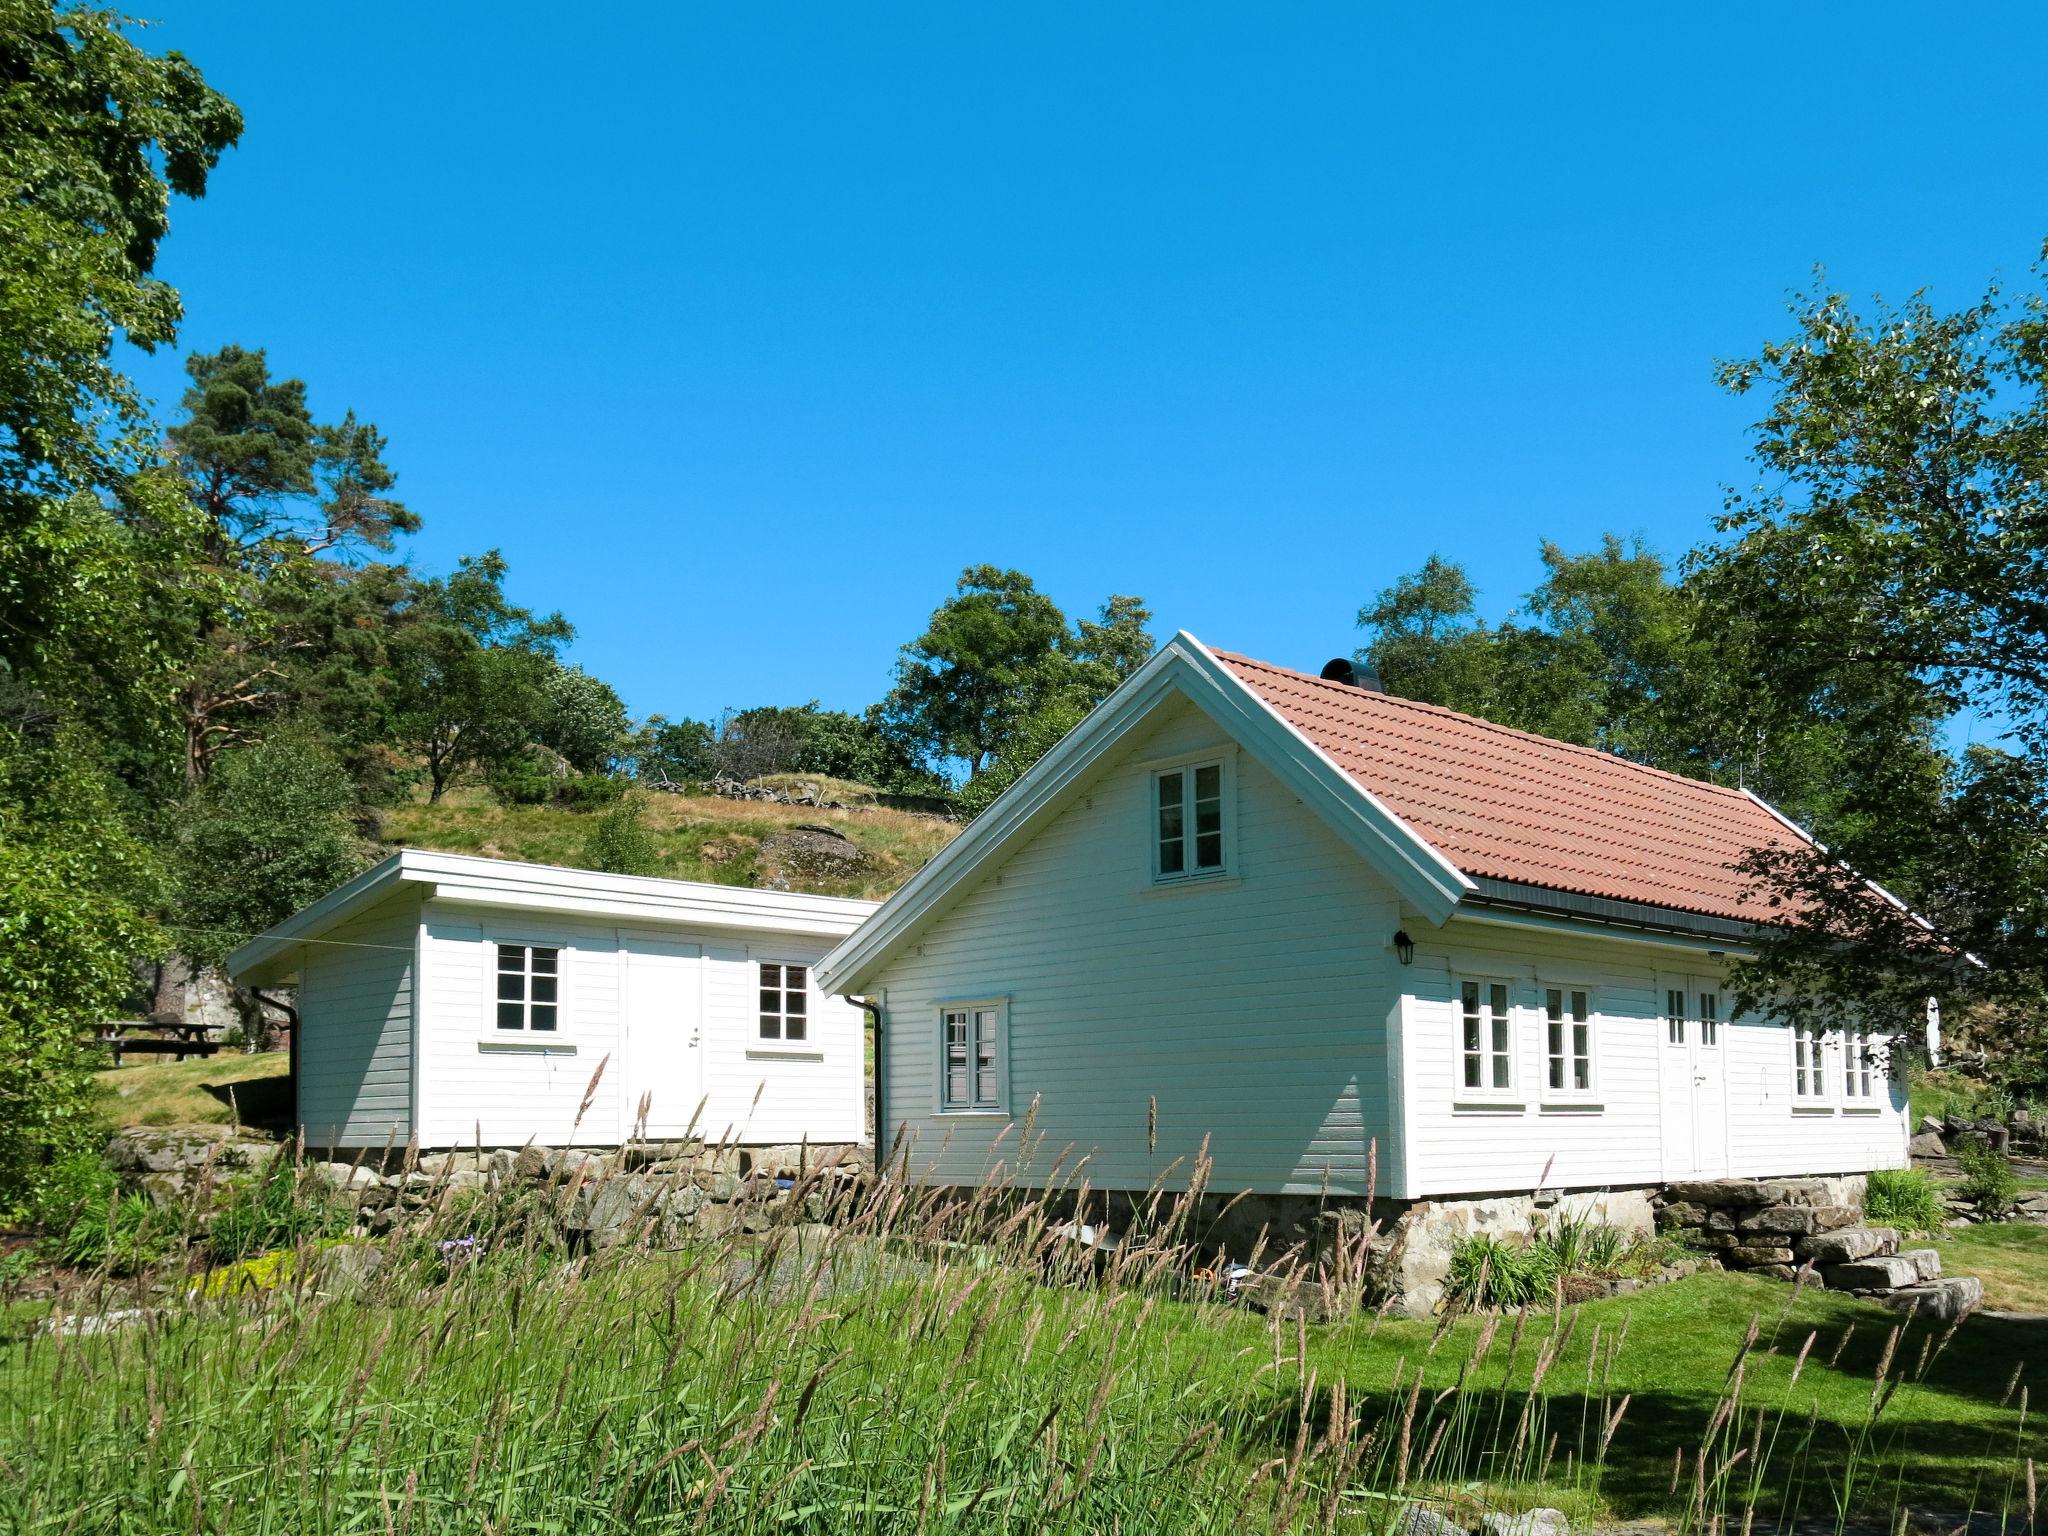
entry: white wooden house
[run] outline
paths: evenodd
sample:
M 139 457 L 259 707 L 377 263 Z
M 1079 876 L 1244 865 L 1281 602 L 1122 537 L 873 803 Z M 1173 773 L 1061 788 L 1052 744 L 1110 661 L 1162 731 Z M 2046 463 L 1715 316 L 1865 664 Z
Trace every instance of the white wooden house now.
M 1801 1019 L 1796 999 L 1775 1017 L 1735 1016 L 1725 975 L 1755 921 L 1732 863 L 1751 847 L 1803 836 L 1757 798 L 1362 687 L 1217 652 L 1182 632 L 816 968 L 828 988 L 881 1003 L 878 1123 L 909 1138 L 906 1167 L 927 1182 L 1031 1181 L 1080 1172 L 1096 1190 L 1179 1186 L 1206 1139 L 1216 1190 L 1419 1199 L 1519 1191 L 1639 1188 L 1695 1177 L 1858 1172 L 1905 1163 L 1905 1099 L 1880 1038 L 1825 1035 Z
M 309 1145 L 330 1148 L 600 1145 L 694 1134 L 738 1144 L 854 1144 L 864 1139 L 864 1014 L 816 985 L 813 963 L 875 909 L 873 902 L 585 871 L 406 849 L 236 950 L 228 966 L 245 986 L 296 986 L 297 1115 Z

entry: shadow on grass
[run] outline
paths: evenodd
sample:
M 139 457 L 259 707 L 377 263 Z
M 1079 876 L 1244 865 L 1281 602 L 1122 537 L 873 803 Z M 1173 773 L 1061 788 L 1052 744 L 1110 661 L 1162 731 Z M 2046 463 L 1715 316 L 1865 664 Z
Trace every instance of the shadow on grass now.
M 206 1093 L 228 1107 L 239 1123 L 257 1129 L 284 1133 L 291 1129 L 292 1113 L 291 1078 L 287 1076 L 252 1078 L 246 1081 L 202 1085 Z

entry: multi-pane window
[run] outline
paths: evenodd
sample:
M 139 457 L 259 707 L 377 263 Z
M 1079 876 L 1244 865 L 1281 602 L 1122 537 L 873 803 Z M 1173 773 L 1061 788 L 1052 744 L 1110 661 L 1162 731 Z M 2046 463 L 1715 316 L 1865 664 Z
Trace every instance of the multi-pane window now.
M 1718 1045 L 1719 1017 L 1719 998 L 1716 992 L 1701 992 L 1698 996 L 1699 1043 L 1703 1046 L 1712 1047 Z
M 1001 1009 L 991 1006 L 942 1009 L 944 1045 L 943 1110 L 1000 1109 L 999 1036 Z
M 1561 1092 L 1587 1092 L 1592 1088 L 1592 1051 L 1588 993 L 1582 989 L 1546 988 L 1545 993 L 1547 1040 L 1548 1088 Z
M 557 1029 L 559 998 L 559 949 L 501 942 L 497 947 L 496 1002 L 496 1025 L 498 1029 L 552 1032 Z
M 1464 1088 L 1504 1090 L 1512 1087 L 1512 1061 L 1509 989 L 1506 983 L 1468 980 L 1461 983 L 1460 1003 L 1462 1040 L 1463 1082 Z
M 1818 1100 L 1826 1097 L 1821 1030 L 1811 1021 L 1796 1021 L 1793 1026 L 1794 1068 L 1794 1095 L 1796 1099 Z
M 1866 1100 L 1873 1096 L 1874 1086 L 1882 1080 L 1882 1071 L 1876 1066 L 1874 1046 L 1868 1028 L 1858 1026 L 1849 1028 L 1844 1035 L 1844 1097 L 1853 1100 Z
M 1683 1046 L 1686 1042 L 1686 995 L 1682 989 L 1668 989 L 1666 996 L 1665 1016 L 1667 1031 L 1667 1044 Z
M 807 1019 L 806 966 L 763 962 L 759 966 L 759 1034 L 762 1039 L 800 1041 L 806 1039 Z
M 1157 873 L 1162 879 L 1217 872 L 1224 868 L 1223 775 L 1220 763 L 1170 769 L 1155 775 Z

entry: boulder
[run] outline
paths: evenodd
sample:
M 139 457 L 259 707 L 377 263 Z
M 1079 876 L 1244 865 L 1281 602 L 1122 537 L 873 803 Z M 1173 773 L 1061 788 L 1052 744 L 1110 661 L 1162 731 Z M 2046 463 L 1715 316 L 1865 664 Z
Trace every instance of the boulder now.
M 1937 1116 L 1927 1115 L 1922 1117 L 1917 1128 L 1918 1133 L 1940 1135 L 1944 1130 L 1944 1122 Z
M 306 1166 L 306 1177 L 310 1180 L 318 1181 L 337 1194 L 359 1194 L 381 1187 L 385 1180 L 374 1170 L 362 1165 L 338 1162 L 312 1162 Z
M 1708 1208 L 1703 1205 L 1687 1201 L 1676 1201 L 1666 1205 L 1657 1211 L 1655 1220 L 1659 1230 L 1667 1231 L 1677 1229 L 1705 1227 L 1708 1216 Z
M 354 1295 L 363 1290 L 389 1262 L 389 1250 L 386 1244 L 359 1241 L 329 1244 L 316 1249 L 311 1257 L 310 1266 L 315 1286 L 327 1295 Z
M 1811 1208 L 1815 1232 L 1826 1232 L 1859 1225 L 1863 1219 L 1863 1213 L 1858 1207 L 1846 1205 L 1821 1205 Z
M 723 1203 L 739 1199 L 742 1189 L 741 1180 L 737 1174 L 722 1170 L 699 1169 L 691 1177 L 695 1186 L 707 1193 L 711 1200 Z
M 547 1175 L 550 1149 L 530 1144 L 521 1148 L 514 1156 L 511 1170 L 512 1176 L 522 1180 L 536 1181 Z
M 1946 1144 L 1940 1134 L 1924 1131 L 1911 1138 L 1908 1144 L 1909 1155 L 1916 1158 L 1944 1158 L 1948 1152 Z
M 1867 1290 L 1887 1291 L 1917 1284 L 1920 1278 L 1917 1268 L 1910 1260 L 1894 1255 L 1869 1257 L 1861 1260 L 1829 1265 L 1822 1270 L 1826 1286 L 1832 1289 L 1856 1291 Z
M 458 1150 L 425 1154 L 418 1158 L 416 1165 L 418 1171 L 434 1176 L 439 1176 L 458 1171 L 479 1172 L 486 1166 L 486 1157 L 474 1150 Z
M 157 1127 L 133 1127 L 116 1134 L 107 1145 L 104 1156 L 109 1169 L 124 1174 L 191 1172 L 207 1167 L 222 1170 L 248 1170 L 267 1165 L 281 1151 L 278 1143 L 240 1136 L 229 1127 L 218 1125 Z
M 1553 1508 L 1536 1508 L 1514 1515 L 1490 1513 L 1483 1517 L 1481 1528 L 1483 1536 L 1569 1536 L 1570 1522 L 1562 1512 Z
M 1757 1242 L 1740 1242 L 1721 1251 L 1724 1262 L 1742 1268 L 1753 1268 L 1761 1266 L 1789 1266 L 1794 1258 L 1793 1248 L 1783 1243 L 1765 1240 Z
M 1681 1181 L 1667 1186 L 1665 1193 L 1670 1201 L 1704 1206 L 1759 1205 L 1769 1202 L 1758 1195 L 1759 1185 L 1743 1180 L 1708 1180 L 1704 1181 Z
M 1413 1504 L 1403 1511 L 1394 1529 L 1393 1536 L 1468 1536 L 1466 1528 L 1439 1512 L 1419 1504 Z
M 678 1140 L 631 1143 L 622 1148 L 620 1154 L 621 1167 L 636 1171 L 650 1170 L 672 1164 L 687 1164 L 695 1161 L 704 1152 L 705 1144 L 700 1137 Z
M 594 1177 L 602 1173 L 605 1167 L 605 1159 L 597 1153 L 578 1149 L 558 1149 L 546 1153 L 543 1162 L 545 1176 L 551 1180 L 563 1182 Z
M 1806 1237 L 1795 1244 L 1799 1256 L 1821 1264 L 1839 1264 L 1859 1261 L 1897 1252 L 1899 1236 L 1895 1229 L 1851 1226 Z
M 1983 1304 L 1982 1280 L 1974 1276 L 1955 1276 L 1899 1288 L 1877 1298 L 1884 1305 L 1933 1320 L 1947 1321 L 1970 1314 Z
M 1940 1250 L 1932 1248 L 1901 1250 L 1899 1257 L 1913 1264 L 1919 1280 L 1926 1283 L 1942 1277 L 1942 1264 Z
M 843 879 L 859 877 L 873 868 L 873 860 L 864 847 L 837 828 L 826 824 L 800 824 L 772 834 L 762 840 L 758 858 L 766 883 L 772 888 L 787 888 L 793 877 L 798 880 Z

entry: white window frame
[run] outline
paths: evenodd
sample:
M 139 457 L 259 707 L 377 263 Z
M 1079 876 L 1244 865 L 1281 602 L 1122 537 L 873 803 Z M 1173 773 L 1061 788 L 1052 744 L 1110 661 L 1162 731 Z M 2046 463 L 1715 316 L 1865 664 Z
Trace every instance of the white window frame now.
M 1597 989 L 1585 981 L 1551 977 L 1540 980 L 1537 986 L 1537 1010 L 1541 1017 L 1542 1039 L 1542 1097 L 1546 1102 L 1587 1104 L 1599 1101 L 1600 1022 L 1601 1014 Z M 1562 1055 L 1552 1051 L 1553 1024 L 1561 1031 Z M 1552 993 L 1558 995 L 1561 1015 L 1553 1021 L 1550 1010 Z M 1564 1081 L 1561 1086 L 1552 1083 L 1552 1068 L 1562 1064 Z M 1586 1080 L 1583 1087 L 1576 1082 L 1576 1068 L 1583 1060 Z M 1584 1019 L 1579 1019 L 1574 1010 L 1574 999 L 1583 999 Z M 1576 1031 L 1584 1029 L 1584 1053 L 1577 1051 Z
M 816 1040 L 811 1028 L 819 1016 L 815 1004 L 819 1000 L 814 983 L 812 961 L 787 959 L 771 955 L 755 955 L 752 960 L 755 970 L 756 1032 L 752 1039 L 755 1044 L 769 1047 L 789 1043 L 810 1047 Z M 790 991 L 786 978 L 787 969 L 794 967 L 803 970 L 804 981 L 801 993 L 804 999 L 803 1033 L 791 1037 L 787 1032 L 788 1020 L 795 1016 L 781 1010 L 775 1015 L 779 1033 L 771 1035 L 760 1031 L 767 1015 L 761 1006 L 761 994 L 767 990 L 762 973 L 763 967 L 778 966 L 778 984 L 774 990 L 781 994 L 785 1010 Z
M 555 1041 L 567 1038 L 570 1032 L 570 995 L 571 947 L 558 939 L 540 939 L 525 935 L 493 933 L 485 936 L 488 981 L 484 989 L 484 1033 L 486 1040 L 515 1041 Z M 553 1028 L 534 1028 L 531 1023 L 535 974 L 532 969 L 532 950 L 552 950 L 555 956 L 555 1020 Z M 517 1027 L 499 1024 L 499 976 L 519 973 L 527 978 L 522 1003 L 522 1021 Z M 501 967 L 500 949 L 504 947 L 518 947 L 524 951 L 522 973 L 504 972 Z
M 1229 879 L 1236 875 L 1236 798 L 1234 752 L 1212 750 L 1146 763 L 1146 786 L 1148 867 L 1153 885 L 1171 888 Z M 1198 770 L 1211 767 L 1218 769 L 1220 863 L 1214 867 L 1197 869 L 1187 867 L 1196 849 L 1193 816 L 1195 780 Z M 1168 872 L 1162 866 L 1162 780 L 1178 776 L 1182 786 L 1183 869 Z
M 1842 1101 L 1845 1108 L 1864 1110 L 1877 1108 L 1881 1100 L 1888 1099 L 1888 1076 L 1879 1048 L 1882 1038 L 1866 1024 L 1846 1027 L 1841 1033 L 1842 1079 Z
M 1002 996 L 943 1000 L 935 1008 L 937 1056 L 935 1092 L 936 1113 L 942 1117 L 1008 1116 L 1010 1097 L 1008 1062 L 1009 998 Z M 950 1028 L 952 1016 L 964 1014 L 967 1020 L 966 1061 L 969 1083 L 967 1101 L 957 1103 L 950 1093 Z M 985 1099 L 980 1090 L 976 1028 L 982 1014 L 993 1014 L 993 1043 L 994 1097 Z
M 1689 986 L 1681 979 L 1679 985 L 1673 986 L 1667 981 L 1663 988 L 1664 998 L 1660 1013 L 1663 1026 L 1663 1041 L 1668 1047 L 1683 1048 L 1687 1046 L 1691 1038 L 1691 1011 Z
M 1453 1016 L 1454 1102 L 1519 1103 L 1519 1033 L 1515 981 L 1498 975 L 1459 975 L 1454 979 L 1451 1003 Z M 1466 988 L 1477 988 L 1479 1037 L 1477 1053 L 1468 1044 Z M 1466 1072 L 1476 1059 L 1482 1083 L 1471 1086 Z M 1505 1084 L 1497 1082 L 1497 1065 L 1505 1064 Z M 1497 990 L 1500 1010 L 1492 1008 Z
M 1688 993 L 1688 999 L 1692 1005 L 1692 1020 L 1696 1028 L 1699 1046 L 1704 1049 L 1715 1050 L 1720 1049 L 1722 1032 L 1728 1022 L 1722 1010 L 1723 996 L 1719 987 L 1703 990 L 1694 989 Z
M 1795 1018 L 1790 1022 L 1788 1076 L 1794 1108 L 1817 1109 L 1833 1107 L 1827 1057 L 1828 1033 L 1810 1020 Z

